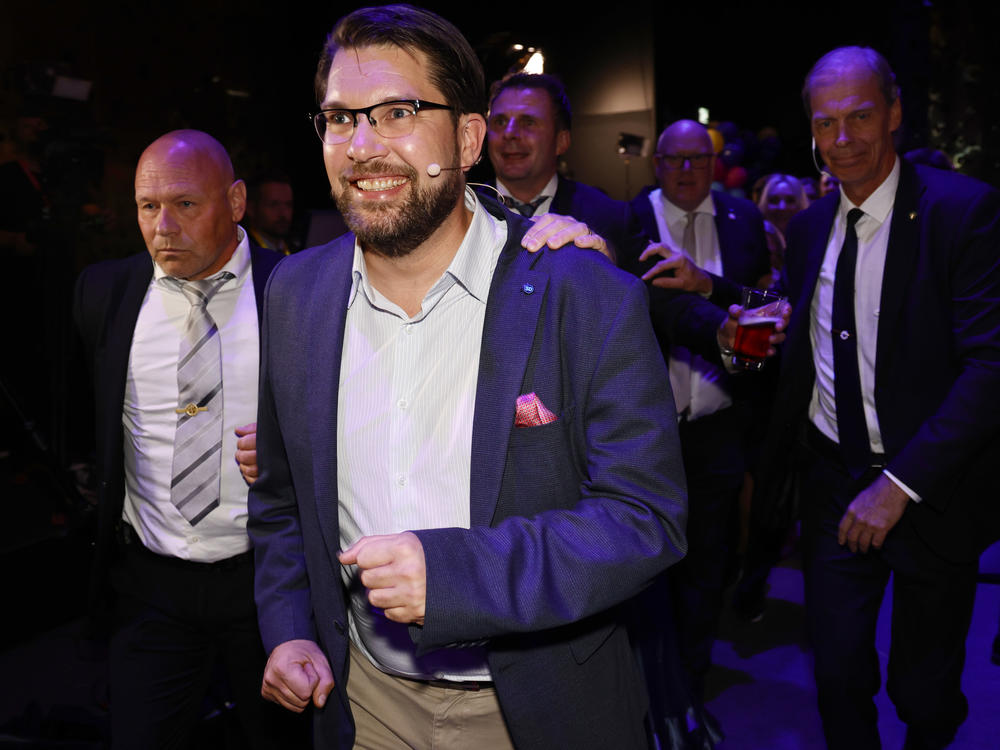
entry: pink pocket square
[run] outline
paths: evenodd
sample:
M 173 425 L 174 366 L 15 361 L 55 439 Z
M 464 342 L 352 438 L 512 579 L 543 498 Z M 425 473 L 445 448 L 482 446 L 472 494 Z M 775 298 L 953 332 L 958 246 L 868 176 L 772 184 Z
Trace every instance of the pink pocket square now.
M 515 427 L 534 427 L 557 421 L 557 416 L 544 405 L 534 392 L 518 396 L 516 403 Z

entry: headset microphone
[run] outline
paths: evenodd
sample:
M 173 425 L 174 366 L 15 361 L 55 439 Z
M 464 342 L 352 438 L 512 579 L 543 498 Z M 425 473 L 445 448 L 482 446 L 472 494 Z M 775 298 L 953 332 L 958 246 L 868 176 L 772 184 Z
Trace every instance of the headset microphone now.
M 819 173 L 822 174 L 824 170 L 820 165 L 816 157 L 816 144 L 814 136 L 811 140 L 811 154 L 814 164 L 814 165 Z
M 461 165 L 453 167 L 442 167 L 439 163 L 433 162 L 426 167 L 427 174 L 431 177 L 436 177 L 440 175 L 442 171 L 468 170 L 478 164 L 482 157 L 482 153 L 481 152 L 473 163 L 468 165 Z
M 454 167 L 443 167 L 437 163 L 433 162 L 427 165 L 426 172 L 431 177 L 436 177 L 440 175 L 442 171 L 448 171 L 470 169 L 472 165 L 462 165 Z

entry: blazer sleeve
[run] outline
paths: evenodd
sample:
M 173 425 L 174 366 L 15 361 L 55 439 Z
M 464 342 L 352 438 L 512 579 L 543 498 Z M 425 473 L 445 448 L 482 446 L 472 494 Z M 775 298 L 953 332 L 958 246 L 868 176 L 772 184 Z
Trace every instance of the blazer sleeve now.
M 274 323 L 265 311 L 261 325 L 261 370 L 259 382 L 257 426 L 257 453 L 261 470 L 248 495 L 248 532 L 254 544 L 255 558 L 255 595 L 262 641 L 268 652 L 281 643 L 295 639 L 319 640 L 314 623 L 301 517 L 292 478 L 292 472 L 272 390 L 273 370 L 281 366 L 272 353 L 275 337 L 283 334 L 268 332 Z M 272 273 L 264 294 L 266 299 L 280 273 Z
M 943 287 L 951 297 L 941 305 L 946 327 L 950 325 L 952 340 L 939 342 L 941 350 L 926 346 L 917 331 L 909 341 L 916 354 L 907 362 L 914 371 L 905 375 L 919 379 L 924 369 L 926 381 L 950 359 L 954 369 L 944 374 L 954 378 L 938 405 L 888 464 L 886 469 L 938 510 L 944 510 L 955 494 L 948 491 L 991 440 L 996 440 L 1000 423 L 1000 226 L 1000 191 L 986 190 L 926 210 L 938 213 L 929 219 L 935 223 L 930 239 L 942 246 L 940 271 L 948 277 Z M 937 285 L 931 282 L 917 304 L 934 306 Z M 929 365 L 924 358 L 937 360 Z
M 569 419 L 535 428 L 515 429 L 508 452 L 504 485 L 513 480 L 521 494 L 512 501 L 514 508 L 545 508 L 539 512 L 512 514 L 490 527 L 432 529 L 415 532 L 423 544 L 427 569 L 427 603 L 424 627 L 411 629 L 420 651 L 517 633 L 534 632 L 572 623 L 611 608 L 637 593 L 685 552 L 686 495 L 675 416 L 665 365 L 650 327 L 643 284 L 631 278 L 617 306 L 594 310 L 594 320 L 610 320 L 599 353 L 574 351 L 581 339 L 574 334 L 556 336 L 558 349 L 544 356 L 570 364 L 571 399 L 564 392 L 563 403 L 576 402 L 571 424 Z M 516 450 L 515 439 L 537 435 L 536 448 L 546 444 L 546 451 Z M 559 475 L 553 483 L 566 492 L 551 492 L 545 473 Z M 552 466 L 540 473 L 539 465 Z

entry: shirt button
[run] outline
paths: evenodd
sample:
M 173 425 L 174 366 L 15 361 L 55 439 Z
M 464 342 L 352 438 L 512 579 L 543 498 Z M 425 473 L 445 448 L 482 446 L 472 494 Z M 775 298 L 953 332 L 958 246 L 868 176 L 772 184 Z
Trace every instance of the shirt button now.
M 405 410 L 408 406 L 408 402 L 405 398 L 401 398 L 397 403 L 400 409 L 404 409 Z
M 194 536 L 190 538 L 190 543 L 195 544 L 196 544 L 200 541 L 200 537 Z
M 406 335 L 412 335 L 413 331 L 413 326 L 409 324 L 407 324 L 404 328 Z
M 407 482 L 407 479 L 405 475 L 399 475 L 397 478 L 397 484 L 400 486 L 405 486 Z

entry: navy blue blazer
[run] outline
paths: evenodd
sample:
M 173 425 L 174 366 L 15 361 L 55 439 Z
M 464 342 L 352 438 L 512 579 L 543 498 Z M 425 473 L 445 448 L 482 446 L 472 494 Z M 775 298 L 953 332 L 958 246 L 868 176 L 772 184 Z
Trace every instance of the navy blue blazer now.
M 902 522 L 912 523 L 921 538 L 942 556 L 958 561 L 972 560 L 1000 534 L 1000 503 L 996 502 L 995 472 L 1000 449 L 1000 191 L 961 175 L 902 162 L 899 184 L 895 198 L 880 301 L 875 370 L 875 404 L 888 463 L 886 469 L 921 496 L 922 503 L 908 503 Z M 795 440 L 804 427 L 815 378 L 809 331 L 810 306 L 840 196 L 835 192 L 794 217 L 789 227 L 786 260 L 788 291 L 793 310 L 784 346 L 779 396 L 764 452 L 755 508 L 764 523 L 780 516 L 780 484 Z
M 549 211 L 558 214 L 572 216 L 585 222 L 609 243 L 617 256 L 622 257 L 639 256 L 649 243 L 648 237 L 641 229 L 628 203 L 612 199 L 596 188 L 558 175 L 558 184 Z
M 515 745 L 522 749 L 644 747 L 645 692 L 617 608 L 683 554 L 686 499 L 669 378 L 649 324 L 644 286 L 592 251 L 570 247 L 531 255 L 519 247 L 526 220 L 493 206 L 508 224 L 509 238 L 496 267 L 486 308 L 473 429 L 470 498 L 472 528 L 419 530 L 427 565 L 426 624 L 410 628 L 419 652 L 484 642 L 502 709 Z M 289 257 L 275 270 L 266 293 L 258 435 L 261 475 L 251 490 L 249 528 L 257 554 L 257 602 L 265 648 L 299 637 L 317 641 L 330 659 L 337 690 L 314 718 L 317 747 L 352 747 L 353 727 L 346 694 L 348 641 L 345 597 L 336 553 L 340 545 L 337 488 L 337 393 L 355 237 L 351 235 Z M 540 427 L 514 429 L 516 397 L 532 391 L 560 418 Z
M 75 323 L 82 339 L 89 373 L 94 389 L 96 452 L 99 503 L 95 559 L 90 598 L 92 608 L 104 607 L 108 590 L 108 573 L 115 546 L 115 532 L 122 515 L 125 490 L 124 475 L 122 411 L 134 328 L 153 273 L 153 262 L 147 251 L 125 258 L 101 262 L 85 268 L 76 281 L 73 310 Z M 271 251 L 251 248 L 252 274 L 259 318 L 263 308 L 263 293 L 266 281 L 281 256 Z

